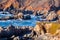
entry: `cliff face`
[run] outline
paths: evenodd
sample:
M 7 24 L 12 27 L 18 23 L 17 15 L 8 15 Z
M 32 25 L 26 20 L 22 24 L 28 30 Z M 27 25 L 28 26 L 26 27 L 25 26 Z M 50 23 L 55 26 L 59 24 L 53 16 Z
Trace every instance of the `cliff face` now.
M 59 7 L 60 6 L 60 2 L 59 4 L 60 0 L 5 0 L 7 1 L 3 0 L 1 2 L 0 0 L 1 4 L 0 2 L 0 7 L 3 7 L 4 11 L 5 10 L 11 6 L 12 4 L 14 8 L 18 8 L 24 10 L 25 9 L 38 11 L 36 10 L 50 10 L 51 5 L 52 6 Z M 4 3 L 4 1 L 5 1 L 5 2 Z

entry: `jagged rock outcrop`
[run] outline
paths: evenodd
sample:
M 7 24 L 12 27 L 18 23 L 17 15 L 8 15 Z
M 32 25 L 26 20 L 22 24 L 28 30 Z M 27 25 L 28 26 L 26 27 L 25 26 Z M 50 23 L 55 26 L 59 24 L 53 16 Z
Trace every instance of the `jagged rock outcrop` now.
M 53 11 L 51 11 L 46 18 L 46 20 L 56 20 L 57 16 L 57 14 Z
M 2 5 L 1 8 L 2 6 L 4 10 L 5 10 L 11 6 L 12 4 L 14 8 L 18 8 L 24 10 L 24 9 L 37 11 L 38 10 L 50 10 L 50 7 L 53 6 L 59 7 L 60 6 L 60 2 L 59 4 L 60 0 L 5 0 L 7 1 L 3 0 L 2 1 L 0 0 L 0 5 Z M 4 3 L 4 4 L 3 5 L 3 3 Z
M 38 21 L 35 27 L 34 26 L 34 31 L 35 31 L 37 35 L 43 35 L 45 32 L 46 34 L 46 30 L 44 26 L 43 25 L 45 24 Z

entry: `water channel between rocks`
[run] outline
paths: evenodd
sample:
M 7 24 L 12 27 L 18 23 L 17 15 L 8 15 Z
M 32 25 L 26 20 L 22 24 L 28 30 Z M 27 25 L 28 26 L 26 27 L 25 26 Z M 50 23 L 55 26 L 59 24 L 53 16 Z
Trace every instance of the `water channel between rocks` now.
M 40 18 L 43 16 L 37 16 L 31 15 L 30 14 L 31 18 L 30 20 L 23 20 L 19 19 L 15 20 L 15 19 L 4 20 L 0 20 L 0 26 L 3 27 L 8 27 L 9 25 L 18 26 L 33 26 L 33 28 L 36 24 L 36 20 L 37 21 L 47 20 L 45 19 Z M 14 15 L 7 12 L 6 14 L 2 14 L 0 11 L 0 19 L 3 18 L 7 16 L 7 17 L 10 16 L 12 17 Z

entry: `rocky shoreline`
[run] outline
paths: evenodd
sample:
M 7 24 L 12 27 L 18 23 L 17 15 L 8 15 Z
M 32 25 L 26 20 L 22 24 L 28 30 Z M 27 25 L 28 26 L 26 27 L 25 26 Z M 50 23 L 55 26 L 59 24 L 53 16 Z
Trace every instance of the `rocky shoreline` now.
M 12 25 L 7 27 L 7 28 L 0 27 L 0 40 L 60 40 L 60 33 L 59 33 L 60 31 L 59 30 L 57 34 L 53 33 L 54 32 L 59 29 L 60 30 L 60 13 L 59 13 L 60 11 L 57 12 L 57 13 L 54 11 L 49 12 L 46 14 L 45 12 L 42 13 L 43 14 L 42 17 L 42 18 L 47 20 L 40 23 L 40 19 L 39 22 L 36 25 L 35 27 L 29 27 L 29 26 L 27 26 L 26 27 L 24 26 L 24 27 L 17 27 Z M 0 19 L 0 20 L 9 20 L 10 19 L 12 20 L 12 19 L 23 19 L 23 20 L 30 20 L 31 18 L 30 14 L 27 14 L 25 15 L 22 12 L 19 12 L 19 13 L 11 17 L 10 16 L 7 16 L 7 17 Z M 56 23 L 50 24 L 50 21 L 56 21 L 57 22 L 57 24 Z M 50 28 L 51 25 L 55 25 Z M 56 26 L 56 25 L 59 25 L 59 27 Z M 45 22 L 44 24 L 43 22 Z M 49 22 L 48 24 L 47 22 Z M 52 30 L 54 31 L 52 32 Z M 52 34 L 50 34 L 51 32 Z M 37 15 L 34 15 L 37 16 Z M 46 22 L 46 21 L 48 21 Z M 40 16 L 40 15 L 39 15 Z M 57 28 L 56 27 L 57 27 Z M 53 34 L 53 35 L 52 34 Z
M 13 20 L 18 20 L 19 18 L 19 22 L 21 18 L 23 21 L 26 20 L 30 20 L 31 19 L 31 15 L 34 15 L 34 17 L 37 16 L 37 20 L 36 18 L 35 20 L 40 22 L 36 22 L 38 23 L 34 26 L 36 27 L 25 26 L 17 27 L 18 26 L 13 26 L 13 24 L 5 28 L 1 27 L 0 28 L 0 40 L 60 40 L 60 0 L 0 0 L 0 14 L 1 14 L 3 15 L 0 15 L 1 16 L 3 17 L 0 17 L 0 21 L 3 20 L 3 21 L 10 20 L 10 22 Z M 12 14 L 12 16 L 7 16 L 7 14 L 10 15 L 8 14 Z M 42 16 L 43 17 L 38 17 L 38 16 Z M 2 24 L 4 23 L 1 24 L 3 25 L 6 23 Z M 24 24 L 23 22 L 21 25 Z M 34 22 L 33 23 L 35 22 L 33 19 Z M 19 23 L 21 23 L 20 21 Z M 35 24 L 31 24 L 33 25 Z M 2 10 L 2 13 L 1 12 Z M 50 23 L 47 23 L 48 22 Z M 54 22 L 56 23 L 53 23 Z
M 55 21 L 60 20 L 60 14 L 59 13 L 60 11 L 57 12 L 53 11 L 48 12 L 44 11 L 41 11 L 41 13 L 39 12 L 34 14 L 34 13 L 31 14 L 27 11 L 25 11 L 29 13 L 24 14 L 23 12 L 19 12 L 16 14 L 12 13 L 12 14 L 8 12 L 9 14 L 13 15 L 11 16 L 6 16 L 2 18 L 0 18 L 0 20 L 8 20 L 12 19 L 10 20 L 14 19 L 18 19 L 29 20 L 31 19 L 31 15 L 36 16 L 37 16 L 38 19 L 38 15 L 39 16 L 42 16 L 40 17 L 39 17 L 38 21 L 39 20 L 40 20 L 41 17 L 42 21 L 43 20 L 45 19 L 47 21 Z M 3 14 L 8 15 L 6 14 L 7 12 L 3 12 L 3 10 L 1 14 Z
M 24 26 L 24 27 L 15 27 L 15 26 L 13 26 L 12 25 L 6 28 L 0 27 L 0 40 L 60 40 L 60 31 L 59 30 L 57 34 L 53 35 L 47 32 L 49 30 L 47 29 L 50 26 L 50 24 L 45 24 L 45 26 L 43 24 L 40 24 L 40 22 L 37 23 L 35 27 L 26 26 L 26 27 Z M 47 28 L 45 29 L 46 26 Z M 43 28 L 43 26 L 45 27 Z M 47 26 L 48 26 L 48 27 Z M 44 29 L 44 30 L 43 30 Z

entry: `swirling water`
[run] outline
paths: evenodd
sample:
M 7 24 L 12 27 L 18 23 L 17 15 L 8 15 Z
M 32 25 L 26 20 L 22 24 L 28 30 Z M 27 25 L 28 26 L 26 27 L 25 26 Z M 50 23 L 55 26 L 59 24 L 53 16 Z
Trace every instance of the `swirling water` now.
M 37 16 L 31 15 L 31 20 L 19 20 L 21 19 L 13 20 L 15 19 L 11 20 L 7 20 L 3 21 L 5 20 L 0 20 L 0 26 L 4 27 L 8 27 L 10 25 L 17 26 L 21 26 L 19 27 L 24 26 L 35 26 L 36 24 L 37 19 L 38 20 L 42 20 L 41 17 L 42 16 Z M 3 18 L 7 16 L 14 16 L 11 14 L 0 14 L 0 18 Z

